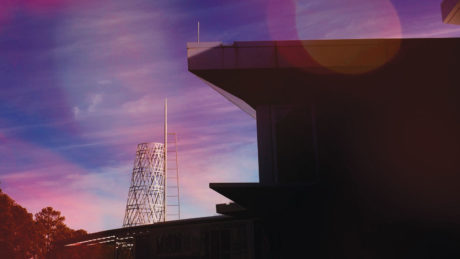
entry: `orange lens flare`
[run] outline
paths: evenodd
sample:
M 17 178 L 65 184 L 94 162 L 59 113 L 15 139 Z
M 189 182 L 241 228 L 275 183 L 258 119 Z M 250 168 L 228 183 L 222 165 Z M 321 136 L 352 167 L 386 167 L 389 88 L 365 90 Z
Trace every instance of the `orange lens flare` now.
M 367 38 L 371 39 L 386 38 L 393 38 L 395 40 L 383 42 L 376 40 L 367 40 L 363 41 L 358 44 L 352 44 L 348 41 L 344 40 L 341 44 L 330 45 L 322 43 L 322 45 L 314 44 L 310 44 L 304 45 L 307 52 L 317 63 L 333 72 L 344 74 L 361 74 L 370 72 L 383 66 L 390 61 L 399 52 L 402 33 L 401 25 L 398 13 L 390 0 L 365 1 L 361 0 L 353 0 L 347 3 L 347 7 L 343 7 L 336 17 L 325 17 L 325 23 L 333 21 L 341 27 L 334 26 L 325 36 L 329 38 Z M 308 5 L 306 8 L 301 5 L 299 0 L 296 6 L 296 20 L 297 32 L 300 39 L 308 35 L 308 30 L 302 29 L 305 22 L 308 17 Z
M 267 23 L 270 35 L 272 40 L 300 40 L 323 39 L 350 39 L 365 38 L 369 39 L 394 38 L 390 41 L 364 40 L 358 44 L 345 40 L 339 41 L 335 40 L 333 45 L 325 41 L 311 41 L 302 43 L 305 53 L 294 57 L 283 57 L 288 62 L 293 62 L 293 66 L 301 65 L 311 72 L 318 73 L 361 74 L 373 71 L 383 66 L 392 60 L 399 53 L 402 31 L 399 16 L 391 1 L 385 0 L 366 1 L 362 0 L 350 0 L 345 3 L 341 1 L 322 1 L 290 0 L 286 2 L 271 0 L 267 7 Z

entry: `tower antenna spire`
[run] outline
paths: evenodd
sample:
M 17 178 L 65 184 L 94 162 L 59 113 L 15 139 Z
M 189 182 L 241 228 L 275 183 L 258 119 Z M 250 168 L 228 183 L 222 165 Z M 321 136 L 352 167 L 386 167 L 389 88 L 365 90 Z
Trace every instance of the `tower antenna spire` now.
M 163 202 L 164 208 L 164 221 L 166 221 L 167 209 L 167 177 L 168 179 L 167 172 L 167 155 L 168 151 L 167 148 L 168 138 L 167 119 L 167 98 L 165 98 L 164 109 L 164 204 Z

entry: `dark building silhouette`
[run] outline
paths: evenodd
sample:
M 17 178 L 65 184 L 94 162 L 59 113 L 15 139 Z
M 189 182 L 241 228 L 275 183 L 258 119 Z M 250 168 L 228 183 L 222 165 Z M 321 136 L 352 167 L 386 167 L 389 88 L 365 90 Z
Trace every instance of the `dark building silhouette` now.
M 211 183 L 210 187 L 235 203 L 216 205 L 217 212 L 226 216 L 176 221 L 90 234 L 83 239 L 68 241 L 63 251 L 91 243 L 116 247 L 117 240 L 130 240 L 117 243 L 120 251 L 129 246 L 135 258 L 460 258 L 460 172 L 460 86 L 458 78 L 460 63 L 460 38 L 442 39 L 398 39 L 291 41 L 216 43 L 188 43 L 188 70 L 206 81 L 225 97 L 257 120 L 257 131 L 259 159 L 259 183 Z
M 260 221 L 261 231 L 268 241 L 259 254 L 261 258 L 291 258 L 300 255 L 324 258 L 421 258 L 458 257 L 460 212 L 458 184 L 460 179 L 458 158 L 460 154 L 460 86 L 456 76 L 460 63 L 460 39 L 384 39 L 257 42 L 236 42 L 230 45 L 215 43 L 192 43 L 188 45 L 189 70 L 209 83 L 224 96 L 257 119 L 260 184 L 230 183 L 210 184 L 212 188 L 233 201 Z M 231 208 L 226 212 L 224 204 L 218 212 L 231 215 Z

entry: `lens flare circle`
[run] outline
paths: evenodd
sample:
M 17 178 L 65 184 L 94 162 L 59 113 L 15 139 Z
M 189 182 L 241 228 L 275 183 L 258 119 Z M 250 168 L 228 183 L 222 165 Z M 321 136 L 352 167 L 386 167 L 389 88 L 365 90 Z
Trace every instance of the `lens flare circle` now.
M 390 38 L 395 40 L 387 41 L 363 41 L 364 46 L 358 45 L 352 46 L 352 41 L 336 41 L 329 43 L 313 42 L 304 44 L 305 56 L 294 58 L 286 56 L 286 60 L 294 60 L 298 63 L 299 58 L 306 58 L 317 64 L 311 72 L 326 71 L 344 74 L 360 74 L 373 71 L 390 62 L 399 51 L 402 34 L 402 28 L 398 13 L 390 0 L 377 0 L 373 1 L 363 0 L 350 0 L 346 2 L 337 0 L 326 1 L 322 0 L 290 0 L 286 1 L 270 0 L 267 6 L 267 25 L 271 40 L 303 40 L 326 39 L 377 39 Z
M 315 5 L 310 1 L 296 1 L 296 31 L 300 39 L 305 38 L 312 34 L 324 39 L 359 39 L 365 38 L 369 39 L 394 38 L 390 41 L 364 41 L 358 44 L 354 44 L 349 41 L 338 41 L 328 46 L 319 46 L 315 44 L 304 44 L 305 49 L 310 57 L 323 67 L 331 71 L 343 74 L 361 74 L 375 70 L 388 63 L 399 52 L 402 29 L 399 16 L 393 4 L 388 0 L 367 1 L 363 0 L 350 0 L 346 5 L 341 1 L 328 1 L 331 6 L 330 11 L 320 12 L 319 4 Z

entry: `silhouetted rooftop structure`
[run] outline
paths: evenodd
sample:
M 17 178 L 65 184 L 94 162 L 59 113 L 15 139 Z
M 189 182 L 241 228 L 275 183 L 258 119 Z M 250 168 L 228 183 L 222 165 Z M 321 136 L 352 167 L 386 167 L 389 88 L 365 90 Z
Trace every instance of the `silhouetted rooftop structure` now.
M 460 197 L 457 187 L 460 179 L 458 158 L 460 154 L 460 110 L 458 104 L 460 93 L 456 74 L 460 63 L 460 38 L 445 39 L 384 39 L 328 40 L 213 43 L 188 43 L 189 70 L 207 82 L 226 98 L 257 119 L 257 129 L 259 160 L 259 183 L 213 183 L 209 186 L 236 203 L 236 210 L 223 204 L 218 206 L 218 212 L 230 215 L 242 215 L 242 208 L 246 209 L 246 214 L 260 219 L 262 228 L 269 242 L 265 249 L 276 258 L 290 258 L 303 254 L 318 258 L 328 257 L 403 258 L 423 256 L 459 255 L 459 249 L 452 245 L 459 241 L 460 208 L 457 204 Z
M 121 236 L 133 229 L 133 243 L 136 258 L 154 254 L 159 258 L 460 258 L 460 213 L 458 185 L 460 181 L 460 115 L 458 73 L 460 65 L 460 38 L 443 39 L 385 39 L 237 42 L 228 44 L 218 43 L 191 43 L 187 44 L 189 71 L 206 81 L 210 86 L 257 120 L 259 183 L 211 183 L 210 187 L 235 202 L 217 205 L 217 212 L 227 215 L 213 218 L 177 221 L 163 224 L 116 230 L 89 235 L 87 239 L 110 235 Z M 159 248 L 158 244 L 167 239 L 167 233 L 182 233 L 174 237 L 172 248 Z M 189 239 L 198 239 L 197 248 L 185 245 Z M 82 244 L 85 240 L 78 239 L 72 242 Z

